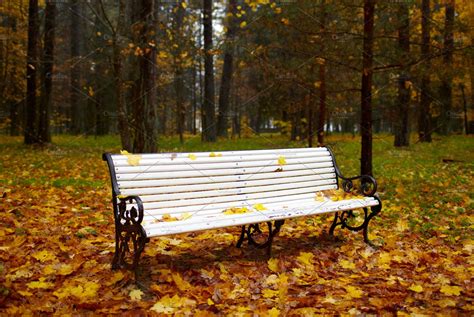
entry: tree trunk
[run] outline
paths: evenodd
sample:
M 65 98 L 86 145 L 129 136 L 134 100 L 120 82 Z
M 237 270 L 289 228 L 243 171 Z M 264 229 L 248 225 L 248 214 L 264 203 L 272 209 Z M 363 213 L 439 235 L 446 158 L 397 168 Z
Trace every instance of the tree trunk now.
M 120 0 L 119 5 L 119 15 L 117 23 L 117 31 L 114 35 L 113 40 L 113 66 L 115 81 L 115 91 L 117 107 L 118 128 L 121 140 L 122 149 L 131 152 L 132 150 L 132 146 L 129 119 L 127 108 L 125 102 L 123 76 L 123 60 L 120 52 L 121 50 L 119 44 L 118 37 L 123 36 L 122 32 L 123 32 L 125 21 L 125 12 L 126 8 L 125 4 L 125 0 Z
M 444 73 L 443 73 L 441 86 L 439 91 L 440 95 L 440 99 L 442 102 L 442 106 L 439 125 L 441 126 L 439 130 L 441 134 L 446 135 L 451 131 L 451 126 L 450 128 L 452 105 L 452 69 L 454 45 L 453 33 L 455 12 L 455 0 L 446 0 L 445 5 L 445 21 L 444 36 L 443 59 L 443 64 Z
M 323 58 L 319 63 L 319 79 L 320 83 L 319 92 L 320 90 L 319 99 L 319 110 L 317 134 L 318 146 L 324 146 L 324 129 L 326 109 L 326 63 Z M 323 0 L 321 7 L 321 25 L 320 29 L 322 34 L 321 48 L 321 52 L 325 53 L 324 52 L 325 33 L 326 31 L 325 27 L 326 21 L 326 6 Z
M 398 83 L 398 109 L 395 124 L 395 134 L 394 147 L 409 146 L 409 113 L 410 95 L 411 97 L 409 82 L 410 77 L 407 64 L 409 63 L 410 46 L 409 39 L 409 30 L 410 24 L 409 9 L 408 5 L 404 3 L 399 4 L 398 20 L 399 18 L 398 35 L 399 47 L 401 56 L 400 63 L 401 64 Z
M 55 2 L 47 0 L 45 10 L 44 42 L 43 53 L 43 74 L 42 78 L 44 82 L 42 96 L 39 111 L 39 116 L 38 139 L 39 143 L 47 143 L 51 142 L 50 125 L 50 112 L 52 100 L 52 78 L 53 74 L 54 52 L 55 30 L 55 21 L 56 7 Z
M 156 112 L 157 91 L 156 82 L 156 52 L 155 33 L 156 35 L 155 5 L 154 0 L 141 0 L 140 17 L 141 24 L 140 37 L 140 45 L 143 51 L 139 58 L 140 76 L 138 84 L 138 101 L 135 106 L 136 110 L 135 121 L 135 138 L 133 148 L 133 152 L 141 152 L 152 153 L 157 151 L 157 135 Z
M 204 43 L 205 61 L 204 96 L 204 100 L 202 108 L 202 141 L 215 142 L 216 140 L 215 98 L 214 77 L 213 54 L 213 45 L 212 32 L 213 34 L 212 18 L 213 0 L 203 0 L 204 5 L 203 10 Z
M 27 76 L 27 85 L 26 108 L 26 124 L 24 132 L 24 144 L 34 144 L 38 142 L 37 127 L 36 83 L 37 59 L 37 45 L 39 34 L 38 9 L 38 0 L 29 0 L 28 23 L 28 34 L 27 57 L 27 68 L 26 72 Z
M 229 0 L 228 9 L 228 20 L 226 38 L 223 70 L 220 89 L 219 104 L 219 109 L 217 127 L 217 136 L 228 137 L 229 115 L 229 110 L 230 94 L 233 71 L 233 55 L 236 26 L 235 18 L 236 8 L 236 0 Z
M 182 145 L 184 142 L 184 137 L 183 137 L 185 121 L 184 96 L 184 84 L 182 62 L 181 58 L 182 42 L 183 31 L 182 29 L 185 10 L 179 1 L 176 6 L 176 11 L 175 15 L 176 19 L 176 30 L 177 36 L 175 37 L 178 41 L 178 47 L 175 52 L 174 57 L 174 65 L 175 71 L 174 82 L 176 98 L 176 122 L 177 132 L 179 136 L 180 142 Z
M 79 61 L 81 54 L 81 38 L 83 30 L 81 30 L 81 4 L 79 0 L 71 0 L 70 23 L 70 58 L 71 62 L 70 75 L 70 121 L 71 119 L 70 132 L 73 134 L 78 134 L 82 132 L 82 115 L 83 109 L 80 109 L 81 100 L 81 64 Z
M 430 106 L 431 102 L 430 83 L 430 42 L 430 0 L 422 0 L 422 35 L 421 58 L 424 62 L 422 66 L 422 74 L 420 92 L 420 107 L 418 123 L 419 140 L 422 142 L 431 142 L 432 140 L 431 134 L 432 130 Z
M 361 99 L 361 121 L 360 125 L 361 129 L 361 175 L 372 175 L 372 88 L 373 66 L 373 53 L 374 31 L 374 22 L 375 0 L 364 0 L 364 27 L 363 50 L 363 59 L 362 63 L 363 69 L 362 76 Z

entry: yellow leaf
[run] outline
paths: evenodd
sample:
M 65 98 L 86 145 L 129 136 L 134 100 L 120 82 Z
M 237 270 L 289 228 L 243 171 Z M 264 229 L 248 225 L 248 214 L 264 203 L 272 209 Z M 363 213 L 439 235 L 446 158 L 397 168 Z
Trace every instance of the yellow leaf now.
M 213 152 L 212 151 L 209 155 L 209 157 L 216 157 L 216 154 Z
M 94 93 L 93 87 L 89 86 L 88 88 L 88 92 L 89 96 L 92 96 L 90 97 L 94 96 L 95 92 Z
M 129 296 L 131 299 L 132 300 L 141 300 L 143 294 L 144 294 L 141 290 L 137 289 L 133 289 L 135 290 L 130 291 Z
M 262 292 L 263 297 L 266 298 L 272 298 L 278 296 L 279 292 L 280 291 L 276 291 L 271 289 L 264 289 Z
M 267 208 L 262 204 L 260 203 L 253 205 L 253 208 L 258 211 L 263 211 L 269 209 Z
M 268 268 L 273 272 L 277 273 L 279 271 L 278 260 L 279 259 L 271 258 L 270 258 L 267 263 L 268 264 Z
M 121 280 L 125 277 L 123 273 L 120 271 L 118 271 L 113 274 L 111 279 L 108 282 L 104 283 L 108 286 L 110 286 L 116 283 Z
M 278 164 L 281 166 L 285 165 L 286 164 L 286 160 L 284 156 L 279 156 L 278 160 Z
M 361 298 L 363 294 L 362 290 L 353 286 L 346 286 L 345 288 L 349 297 L 352 298 Z
M 186 291 L 192 288 L 192 286 L 185 280 L 177 273 L 173 273 L 172 276 L 172 278 L 175 283 L 180 291 Z
M 227 215 L 237 214 L 241 214 L 249 212 L 248 208 L 244 207 L 233 207 L 226 209 L 222 212 Z
M 150 308 L 150 310 L 160 313 L 171 314 L 178 311 L 181 307 L 191 307 L 195 306 L 196 302 L 192 300 L 185 297 L 179 297 L 177 294 L 170 298 L 168 294 L 156 302 L 153 307 Z
M 37 289 L 48 289 L 54 287 L 54 284 L 49 282 L 44 282 L 44 278 L 40 278 L 40 280 L 39 281 L 35 281 L 28 283 L 27 284 L 28 288 Z
M 210 298 L 208 298 L 207 300 L 207 304 L 210 306 L 215 304 L 214 303 L 212 299 Z
M 141 155 L 134 154 L 130 154 L 128 151 L 124 150 L 123 150 L 119 152 L 121 153 L 121 154 L 126 156 L 128 164 L 134 166 L 138 166 L 141 159 Z
M 446 295 L 450 296 L 454 295 L 455 296 L 459 296 L 462 289 L 460 288 L 462 287 L 457 286 L 443 285 L 440 290 L 440 292 Z
M 52 293 L 60 299 L 62 299 L 70 296 L 74 296 L 80 299 L 86 299 L 95 298 L 100 287 L 100 285 L 94 282 L 90 281 L 83 281 L 81 280 L 79 285 L 68 285 L 63 287 L 59 290 Z
M 182 8 L 186 9 L 187 7 L 187 5 L 185 1 L 181 2 L 181 4 Z
M 345 269 L 354 269 L 356 268 L 354 263 L 347 260 L 341 260 L 340 262 L 339 260 L 341 267 L 343 267 Z
M 274 307 L 273 308 L 267 311 L 268 316 L 271 317 L 276 317 L 280 316 L 280 310 L 278 308 Z
M 188 157 L 188 158 L 192 160 L 196 160 L 197 157 L 193 154 L 189 154 Z
M 299 256 L 297 257 L 297 261 L 304 265 L 312 265 L 312 261 L 314 257 L 314 254 L 307 252 L 301 252 Z
M 245 28 L 247 24 L 247 22 L 246 21 L 242 21 L 240 24 L 241 29 L 242 28 Z
M 192 213 L 187 212 L 181 215 L 179 220 L 186 220 L 192 217 Z
M 320 202 L 324 202 L 326 200 L 324 194 L 321 192 L 317 192 L 315 198 L 316 201 Z
M 18 293 L 23 296 L 31 296 L 34 294 L 28 291 L 20 291 L 19 289 Z
M 56 259 L 56 256 L 48 251 L 46 250 L 42 250 L 44 251 L 40 251 L 33 254 L 32 257 L 33 257 L 43 263 L 47 261 Z
M 290 23 L 290 21 L 286 18 L 282 18 L 281 21 L 284 25 L 289 25 Z
M 412 284 L 408 289 L 413 291 L 417 293 L 421 293 L 423 291 L 423 287 L 420 285 L 418 285 Z

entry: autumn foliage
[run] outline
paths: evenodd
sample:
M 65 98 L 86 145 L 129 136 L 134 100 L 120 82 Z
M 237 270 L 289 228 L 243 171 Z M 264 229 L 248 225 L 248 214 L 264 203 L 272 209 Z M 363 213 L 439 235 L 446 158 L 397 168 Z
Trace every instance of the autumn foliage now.
M 110 266 L 114 248 L 114 233 L 108 173 L 99 155 L 104 151 L 119 152 L 118 140 L 109 138 L 89 139 L 66 137 L 55 138 L 55 145 L 45 149 L 32 150 L 21 145 L 20 138 L 1 137 L 2 159 L 0 163 L 0 211 L 2 219 L 0 227 L 0 315 L 67 315 L 104 314 L 155 315 L 168 314 L 201 316 L 222 315 L 249 316 L 300 316 L 345 314 L 450 315 L 473 315 L 473 224 L 472 209 L 473 168 L 472 138 L 451 137 L 435 140 L 433 144 L 414 144 L 410 150 L 394 150 L 388 137 L 378 138 L 374 144 L 374 169 L 384 205 L 382 212 L 371 224 L 370 238 L 380 247 L 376 249 L 364 244 L 361 234 L 336 229 L 336 241 L 325 234 L 332 220 L 332 215 L 302 218 L 287 221 L 274 241 L 272 258 L 267 258 L 264 251 L 245 246 L 240 249 L 234 248 L 239 234 L 239 227 L 173 236 L 153 238 L 145 249 L 139 281 L 135 283 L 133 273 L 125 270 L 111 271 Z M 329 138 L 344 174 L 355 174 L 358 168 L 357 142 L 345 137 Z M 277 137 L 267 147 L 298 146 Z M 256 144 L 234 142 L 234 148 L 251 148 Z M 223 142 L 213 145 L 217 152 L 230 145 Z M 171 147 L 165 150 L 182 150 Z M 256 139 L 247 142 L 263 142 Z

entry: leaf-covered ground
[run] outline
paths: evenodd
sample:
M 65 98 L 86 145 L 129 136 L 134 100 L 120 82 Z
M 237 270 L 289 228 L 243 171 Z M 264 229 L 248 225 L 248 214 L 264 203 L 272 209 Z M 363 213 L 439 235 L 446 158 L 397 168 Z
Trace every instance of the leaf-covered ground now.
M 250 316 L 362 314 L 435 315 L 474 315 L 473 200 L 474 139 L 462 136 L 436 139 L 432 144 L 415 144 L 407 149 L 393 149 L 391 136 L 376 136 L 374 150 L 374 168 L 384 206 L 381 214 L 372 221 L 370 236 L 381 248 L 374 249 L 364 244 L 361 234 L 338 229 L 336 242 L 325 235 L 333 218 L 329 215 L 287 221 L 274 242 L 272 259 L 267 259 L 263 251 L 247 247 L 235 249 L 239 228 L 235 228 L 151 239 L 143 256 L 141 284 L 136 285 L 131 272 L 109 270 L 114 247 L 114 234 L 107 167 L 100 157 L 103 151 L 119 152 L 118 140 L 112 137 L 96 138 L 58 137 L 48 149 L 33 149 L 22 146 L 20 138 L 0 137 L 0 197 L 0 216 L 0 315 L 85 314 L 115 314 L 148 315 L 170 313 L 181 315 L 237 315 Z M 278 137 L 268 135 L 257 138 L 203 145 L 195 137 L 181 147 L 174 138 L 160 140 L 164 151 L 181 151 L 270 148 L 303 146 Z M 359 140 L 344 135 L 328 138 L 344 175 L 354 175 L 358 172 Z

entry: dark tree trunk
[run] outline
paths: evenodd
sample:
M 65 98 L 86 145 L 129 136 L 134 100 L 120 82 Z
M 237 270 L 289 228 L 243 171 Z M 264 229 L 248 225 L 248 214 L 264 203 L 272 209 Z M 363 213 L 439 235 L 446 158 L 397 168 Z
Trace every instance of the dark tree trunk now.
M 71 119 L 70 132 L 73 134 L 78 134 L 82 132 L 83 115 L 82 117 L 83 109 L 80 109 L 81 103 L 81 64 L 79 61 L 81 54 L 81 39 L 83 30 L 81 30 L 82 21 L 81 14 L 81 4 L 79 0 L 71 0 L 70 23 L 70 57 L 71 61 L 70 76 L 70 121 Z
M 212 20 L 213 0 L 203 0 L 204 7 L 203 8 L 204 45 L 205 59 L 204 97 L 204 102 L 201 110 L 202 114 L 202 141 L 215 142 L 216 140 L 215 96 L 214 77 L 213 54 L 213 42 L 212 35 L 213 31 Z
M 442 102 L 442 106 L 439 125 L 441 126 L 439 130 L 441 134 L 446 135 L 450 132 L 451 128 L 450 125 L 451 119 L 450 115 L 452 110 L 452 77 L 453 79 L 452 70 L 453 58 L 454 44 L 453 33 L 455 13 L 455 0 L 446 0 L 445 9 L 444 47 L 443 48 L 443 64 L 444 73 L 442 77 L 442 83 L 439 91 L 440 95 L 440 99 Z
M 226 45 L 224 57 L 224 62 L 220 89 L 218 118 L 217 127 L 217 136 L 228 137 L 229 115 L 230 94 L 233 71 L 233 54 L 235 36 L 236 24 L 235 22 L 236 0 L 229 0 L 228 9 L 228 19 L 226 39 Z
M 184 9 L 180 1 L 176 6 L 176 11 L 175 16 L 176 20 L 176 24 L 175 24 L 178 42 L 178 47 L 175 52 L 174 57 L 174 65 L 175 71 L 174 82 L 176 98 L 176 122 L 177 132 L 179 136 L 180 142 L 182 145 L 184 142 L 184 137 L 183 137 L 185 121 L 184 94 L 184 83 L 182 63 L 181 57 L 182 43 L 183 30 L 182 29 L 185 10 Z
M 432 140 L 431 134 L 432 130 L 430 106 L 431 102 L 430 83 L 430 21 L 430 0 L 422 0 L 422 35 L 421 58 L 423 59 L 421 84 L 420 91 L 420 106 L 418 122 L 418 128 L 419 140 L 422 142 L 431 142 Z
M 27 68 L 26 72 L 27 76 L 27 85 L 26 108 L 26 123 L 24 131 L 24 144 L 34 144 L 38 142 L 37 125 L 37 116 L 36 93 L 36 72 L 38 67 L 37 54 L 37 45 L 39 34 L 38 9 L 38 0 L 29 0 L 28 27 L 28 34 L 27 57 Z
M 47 143 L 51 142 L 50 124 L 50 112 L 52 100 L 52 78 L 53 74 L 54 52 L 55 30 L 55 23 L 56 7 L 55 2 L 47 0 L 45 10 L 44 42 L 43 55 L 43 74 L 42 78 L 43 82 L 43 89 L 39 112 L 39 116 L 38 139 L 39 143 Z
M 318 130 L 317 138 L 318 142 L 318 146 L 324 146 L 324 129 L 326 110 L 326 63 L 323 58 L 319 63 L 319 79 L 320 83 L 319 92 L 319 107 L 318 126 L 317 130 Z M 321 52 L 324 52 L 325 33 L 326 21 L 326 6 L 323 0 L 321 7 L 321 31 L 323 38 L 321 42 Z
M 132 152 L 132 146 L 128 111 L 125 102 L 125 91 L 123 79 L 123 60 L 120 52 L 121 50 L 118 38 L 123 35 L 126 11 L 125 0 L 120 0 L 119 5 L 119 14 L 117 26 L 117 31 L 114 35 L 113 40 L 113 65 L 115 84 L 115 90 L 117 109 L 118 128 L 121 140 L 122 149 Z
M 375 0 L 364 0 L 364 27 L 363 50 L 363 59 L 362 64 L 363 68 L 362 75 L 361 100 L 361 121 L 360 125 L 361 129 L 361 174 L 372 175 L 372 90 L 373 64 L 373 53 L 374 31 L 374 22 Z
M 313 99 L 313 95 L 309 92 L 305 97 L 305 105 L 308 110 L 307 120 L 308 124 L 307 139 L 308 137 L 308 146 L 309 148 L 313 147 L 313 142 L 314 136 L 313 138 L 314 130 L 314 114 L 313 103 L 314 105 Z
M 140 37 L 140 41 L 143 54 L 139 57 L 140 77 L 138 83 L 138 98 L 135 106 L 136 110 L 135 116 L 135 138 L 133 148 L 133 152 L 141 152 L 152 153 L 157 151 L 157 135 L 156 112 L 157 91 L 156 84 L 156 48 L 155 37 L 156 31 L 155 8 L 155 4 L 154 0 L 141 0 L 140 17 L 141 24 Z
M 398 109 L 395 124 L 395 132 L 394 147 L 409 146 L 409 115 L 410 93 L 409 81 L 410 77 L 408 67 L 407 65 L 409 61 L 410 48 L 409 37 L 409 8 L 407 4 L 402 3 L 399 4 L 398 17 L 399 21 L 398 32 L 398 37 L 400 53 L 401 54 L 400 63 L 401 64 L 398 83 Z

